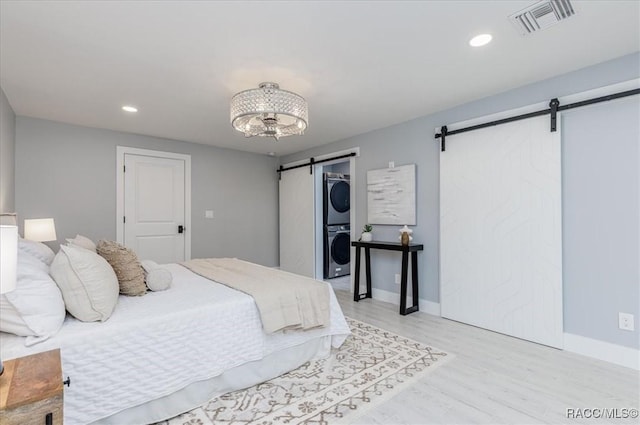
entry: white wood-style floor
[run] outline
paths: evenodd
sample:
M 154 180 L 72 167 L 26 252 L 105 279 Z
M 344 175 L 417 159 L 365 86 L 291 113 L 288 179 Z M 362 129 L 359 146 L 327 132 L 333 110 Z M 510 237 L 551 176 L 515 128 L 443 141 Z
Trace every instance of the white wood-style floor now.
M 567 409 L 574 409 L 576 415 L 590 416 L 594 411 L 580 409 L 619 409 L 608 411 L 613 415 L 624 416 L 624 409 L 639 409 L 640 373 L 631 369 L 529 342 L 420 312 L 404 316 L 398 315 L 398 306 L 369 299 L 354 303 L 350 292 L 335 290 L 345 315 L 433 346 L 455 355 L 454 359 L 425 376 L 416 383 L 357 419 L 356 424 L 548 424 L 570 423 L 599 424 L 603 423 L 624 424 L 640 424 L 639 418 L 567 418 Z
M 326 279 L 323 281 L 330 283 L 334 290 L 335 291 L 337 290 L 350 291 L 351 287 L 351 280 L 350 275 L 345 275 L 347 276 L 343 276 L 335 278 L 330 279 Z

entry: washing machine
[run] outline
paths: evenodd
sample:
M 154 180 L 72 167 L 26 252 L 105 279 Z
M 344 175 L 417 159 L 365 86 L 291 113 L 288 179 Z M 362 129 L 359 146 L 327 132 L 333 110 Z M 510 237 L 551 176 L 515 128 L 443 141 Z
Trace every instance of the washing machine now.
M 324 212 L 324 224 L 330 226 L 335 225 L 350 224 L 350 174 L 329 173 L 329 172 L 323 174 L 324 184 L 324 194 L 323 198 Z
M 350 225 L 331 225 L 325 226 L 324 271 L 324 278 L 333 278 L 350 274 Z

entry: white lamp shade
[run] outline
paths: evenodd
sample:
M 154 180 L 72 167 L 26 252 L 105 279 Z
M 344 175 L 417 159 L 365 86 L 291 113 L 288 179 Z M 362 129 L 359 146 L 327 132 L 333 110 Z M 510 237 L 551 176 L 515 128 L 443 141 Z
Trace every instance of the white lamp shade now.
M 17 226 L 7 225 L 0 225 L 0 295 L 14 290 L 16 285 L 17 271 L 17 259 L 18 231 Z
M 46 218 L 42 219 L 29 219 L 25 220 L 24 237 L 26 239 L 40 242 L 53 241 L 57 240 L 54 221 L 54 218 Z

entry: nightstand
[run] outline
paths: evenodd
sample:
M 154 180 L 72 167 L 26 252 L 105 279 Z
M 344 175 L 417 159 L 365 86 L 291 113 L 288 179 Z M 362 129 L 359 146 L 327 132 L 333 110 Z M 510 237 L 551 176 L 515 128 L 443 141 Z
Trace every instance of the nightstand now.
M 0 425 L 61 425 L 63 421 L 63 386 L 61 366 L 60 350 L 54 350 L 10 360 L 4 362 L 4 372 L 0 377 Z

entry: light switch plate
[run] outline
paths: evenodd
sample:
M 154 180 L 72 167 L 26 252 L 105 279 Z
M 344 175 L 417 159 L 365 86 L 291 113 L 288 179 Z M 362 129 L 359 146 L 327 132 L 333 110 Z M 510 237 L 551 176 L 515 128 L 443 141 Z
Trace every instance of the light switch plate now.
M 212 210 L 205 210 L 205 218 L 209 219 L 213 219 L 214 217 L 214 211 Z

